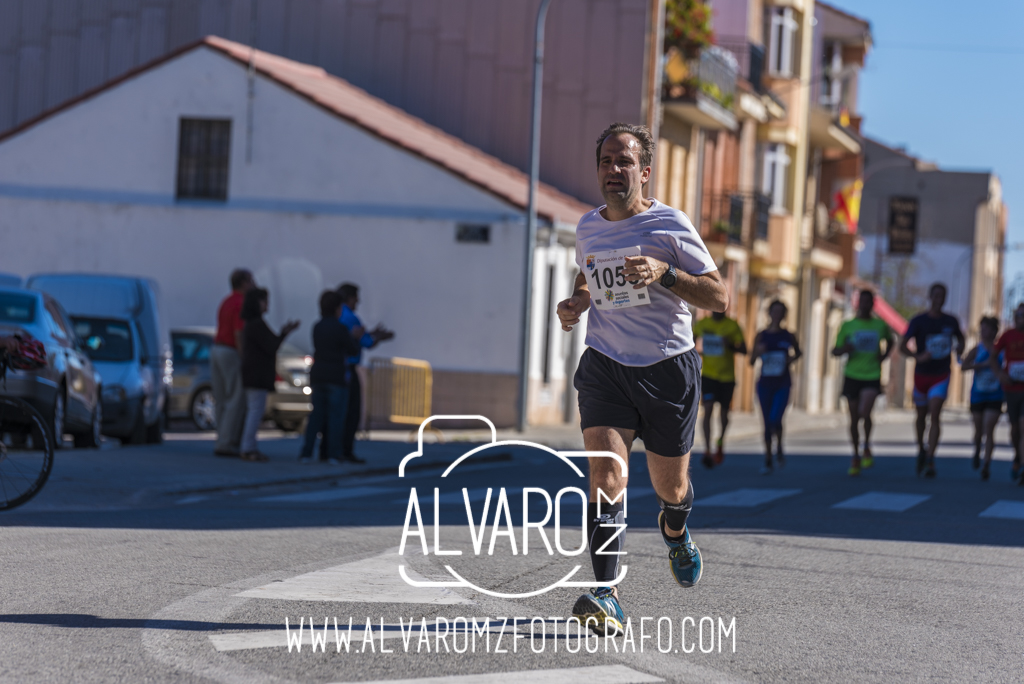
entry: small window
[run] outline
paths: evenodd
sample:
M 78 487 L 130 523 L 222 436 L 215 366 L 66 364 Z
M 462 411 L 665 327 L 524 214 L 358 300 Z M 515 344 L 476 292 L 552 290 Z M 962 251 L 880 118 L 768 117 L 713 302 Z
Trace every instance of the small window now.
M 180 123 L 177 186 L 177 199 L 200 199 L 226 201 L 227 197 L 231 126 L 230 120 L 195 119 L 181 118 Z
M 792 8 L 786 7 L 784 8 L 772 8 L 770 17 L 769 38 L 769 71 L 773 76 L 782 77 L 793 77 L 794 51 L 796 47 L 796 34 L 799 26 L 793 16 Z
M 33 323 L 35 319 L 36 303 L 36 296 L 5 292 L 0 294 L 0 322 L 11 323 Z
M 771 201 L 771 210 L 775 212 L 784 212 L 787 208 L 787 187 L 788 169 L 790 161 L 785 145 L 776 143 L 768 145 L 763 157 L 762 190 L 763 194 L 769 197 Z
M 490 229 L 490 225 L 470 224 L 458 224 L 456 231 L 456 238 L 457 242 L 472 243 L 489 243 Z

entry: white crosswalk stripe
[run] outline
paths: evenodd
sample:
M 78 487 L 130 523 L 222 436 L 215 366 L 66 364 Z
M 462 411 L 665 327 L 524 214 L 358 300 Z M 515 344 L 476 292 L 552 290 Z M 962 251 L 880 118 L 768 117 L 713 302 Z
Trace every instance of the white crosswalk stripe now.
M 901 493 L 869 492 L 833 505 L 832 508 L 841 509 L 885 511 L 890 512 L 903 512 L 931 498 L 929 495 L 922 495 Z
M 979 514 L 979 517 L 1024 520 L 1024 502 L 1018 501 L 1002 500 L 998 500 L 991 506 Z
M 726 507 L 753 507 L 798 494 L 803 490 L 800 489 L 744 488 L 695 500 L 694 506 Z
M 410 578 L 421 581 L 427 579 L 410 568 L 406 559 L 398 555 L 397 549 L 366 559 L 296 576 L 286 580 L 269 584 L 239 593 L 239 597 L 307 601 L 402 603 L 411 603 L 445 605 L 474 603 L 447 588 L 425 587 L 414 587 L 405 583 L 398 572 L 398 565 L 406 565 L 406 571 Z

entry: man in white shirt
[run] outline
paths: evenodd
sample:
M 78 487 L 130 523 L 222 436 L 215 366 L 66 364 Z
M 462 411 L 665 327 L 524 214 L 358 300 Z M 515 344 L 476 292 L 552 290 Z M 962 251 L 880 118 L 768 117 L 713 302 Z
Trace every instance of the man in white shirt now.
M 642 195 L 642 187 L 649 180 L 655 144 L 647 127 L 616 123 L 603 132 L 597 142 L 598 179 L 606 205 L 583 216 L 577 228 L 576 260 L 580 268 L 572 296 L 557 305 L 562 328 L 569 331 L 589 308 L 585 351 L 575 377 L 585 445 L 588 451 L 610 451 L 627 460 L 635 437 L 643 437 L 652 483 L 661 506 L 658 523 L 669 552 L 671 572 L 678 583 L 686 588 L 699 582 L 702 570 L 701 557 L 685 526 L 694 495 L 687 475 L 701 392 L 701 360 L 694 347 L 688 303 L 713 311 L 726 311 L 729 295 L 715 264 L 689 219 L 681 212 Z M 621 632 L 623 618 L 616 587 L 623 544 L 623 495 L 627 482 L 614 459 L 590 458 L 589 547 L 598 587 L 577 600 L 572 614 L 599 634 Z

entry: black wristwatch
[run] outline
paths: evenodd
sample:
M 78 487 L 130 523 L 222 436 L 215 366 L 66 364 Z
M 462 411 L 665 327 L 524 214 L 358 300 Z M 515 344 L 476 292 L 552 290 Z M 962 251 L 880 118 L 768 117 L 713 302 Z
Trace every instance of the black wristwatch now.
M 674 286 L 677 280 L 675 267 L 669 263 L 667 272 L 661 277 L 660 282 L 661 285 L 666 288 L 670 288 Z

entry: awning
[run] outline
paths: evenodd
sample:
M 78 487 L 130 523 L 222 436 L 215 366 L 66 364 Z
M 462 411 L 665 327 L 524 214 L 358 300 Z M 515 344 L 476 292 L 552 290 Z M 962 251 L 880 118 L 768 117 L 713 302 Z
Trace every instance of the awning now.
M 894 309 L 884 299 L 879 293 L 874 292 L 875 297 L 873 310 L 876 315 L 892 328 L 894 332 L 901 336 L 906 332 L 909 323 Z M 854 300 L 854 307 L 856 308 L 859 302 L 860 290 L 858 290 L 857 295 Z

